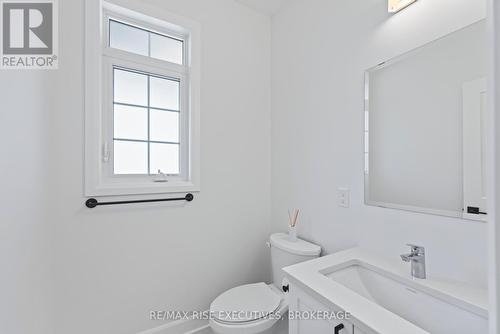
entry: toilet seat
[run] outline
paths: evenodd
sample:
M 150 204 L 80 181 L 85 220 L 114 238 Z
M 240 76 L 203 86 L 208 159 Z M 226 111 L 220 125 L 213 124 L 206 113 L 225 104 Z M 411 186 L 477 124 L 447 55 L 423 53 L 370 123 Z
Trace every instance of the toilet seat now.
M 215 333 L 222 334 L 253 334 L 262 333 L 274 326 L 279 319 L 279 316 L 283 316 L 288 310 L 288 302 L 283 293 L 273 285 L 267 285 L 264 283 L 258 283 L 234 288 L 216 298 L 210 308 L 211 315 L 210 324 Z M 248 305 L 261 297 L 267 301 L 260 300 L 265 307 L 261 307 L 257 311 L 267 315 L 259 317 L 247 317 L 245 321 L 240 315 L 236 318 L 227 317 L 221 320 L 222 317 L 216 317 L 219 310 L 227 310 L 229 305 L 224 302 L 235 302 L 231 297 L 239 297 L 236 302 L 240 309 L 249 309 Z M 248 292 L 254 292 L 250 296 Z M 245 303 L 244 295 L 247 298 Z M 226 294 L 232 290 L 231 294 Z
M 277 310 L 281 303 L 281 297 L 273 291 L 269 286 L 264 283 L 251 284 L 240 286 L 229 290 L 222 294 L 214 300 L 210 308 L 211 313 L 216 320 L 225 323 L 246 323 L 261 319 L 269 316 Z

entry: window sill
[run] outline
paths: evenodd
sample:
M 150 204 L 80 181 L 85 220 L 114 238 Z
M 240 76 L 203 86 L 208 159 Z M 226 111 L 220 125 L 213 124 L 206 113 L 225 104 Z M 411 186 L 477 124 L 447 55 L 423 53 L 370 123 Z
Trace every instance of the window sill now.
M 200 192 L 200 186 L 190 182 L 184 182 L 174 181 L 176 182 L 158 183 L 151 182 L 145 183 L 136 183 L 102 184 L 95 186 L 87 186 L 85 190 L 85 196 L 90 197 L 115 196 L 140 195 L 168 194 L 175 193 Z

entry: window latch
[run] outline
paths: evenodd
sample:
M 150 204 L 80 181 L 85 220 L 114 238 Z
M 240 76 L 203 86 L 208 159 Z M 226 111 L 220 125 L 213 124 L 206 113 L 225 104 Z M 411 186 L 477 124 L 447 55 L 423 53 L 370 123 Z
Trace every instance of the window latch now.
M 106 141 L 103 145 L 103 162 L 108 163 L 110 159 L 109 145 Z
M 154 182 L 159 183 L 164 183 L 168 182 L 167 175 L 159 170 L 158 171 L 157 177 L 154 180 Z

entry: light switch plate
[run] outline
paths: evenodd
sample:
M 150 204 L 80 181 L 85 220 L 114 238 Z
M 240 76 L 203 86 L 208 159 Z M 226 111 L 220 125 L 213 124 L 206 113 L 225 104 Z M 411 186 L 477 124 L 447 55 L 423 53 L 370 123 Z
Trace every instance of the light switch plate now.
M 339 207 L 349 208 L 350 206 L 350 190 L 347 188 L 338 188 L 337 191 L 337 203 Z

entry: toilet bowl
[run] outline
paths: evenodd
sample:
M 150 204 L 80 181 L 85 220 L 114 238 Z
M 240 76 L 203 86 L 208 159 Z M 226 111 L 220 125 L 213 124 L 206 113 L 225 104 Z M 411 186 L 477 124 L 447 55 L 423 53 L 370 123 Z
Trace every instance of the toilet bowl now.
M 210 307 L 210 325 L 213 331 L 218 334 L 270 334 L 278 321 L 287 321 L 286 316 L 288 309 L 288 303 L 287 294 L 284 290 L 288 291 L 282 268 L 297 263 L 309 260 L 318 257 L 321 251 L 320 247 L 309 242 L 299 239 L 291 241 L 287 234 L 281 233 L 271 234 L 269 245 L 271 249 L 271 258 L 273 278 L 273 284 L 258 283 L 239 286 L 224 292 L 213 301 Z

